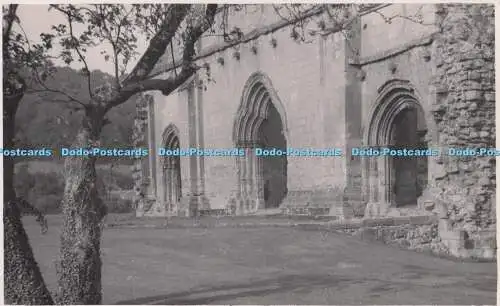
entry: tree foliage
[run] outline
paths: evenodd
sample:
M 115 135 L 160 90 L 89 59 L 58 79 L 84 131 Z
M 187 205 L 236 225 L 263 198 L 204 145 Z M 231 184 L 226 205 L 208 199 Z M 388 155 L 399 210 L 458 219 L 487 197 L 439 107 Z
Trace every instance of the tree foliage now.
M 50 148 L 69 147 L 78 133 L 79 125 L 82 119 L 83 113 L 77 109 L 70 107 L 61 95 L 53 92 L 29 90 L 19 107 L 16 126 L 16 147 L 27 148 L 37 148 L 43 147 Z M 135 104 L 131 101 L 115 108 L 108 113 L 107 117 L 110 123 L 104 127 L 102 135 L 102 145 L 106 147 L 131 147 L 132 128 L 135 115 Z M 47 86 L 56 90 L 66 92 L 79 99 L 83 99 L 86 94 L 85 77 L 74 69 L 67 67 L 57 67 L 52 76 L 44 82 Z M 103 72 L 95 71 L 93 75 L 97 83 L 109 80 L 111 76 Z
M 125 102 L 135 94 L 150 90 L 159 90 L 165 93 L 171 92 L 180 81 L 184 81 L 196 70 L 191 66 L 190 59 L 195 53 L 194 43 L 212 24 L 217 5 L 190 5 L 144 4 L 129 5 L 125 4 L 61 5 L 50 5 L 49 9 L 57 12 L 64 17 L 65 23 L 53 25 L 51 33 L 41 33 L 39 46 L 50 48 L 56 44 L 61 48 L 52 58 L 70 65 L 80 64 L 80 73 L 85 77 L 86 97 L 78 97 L 68 94 L 63 94 L 68 102 L 76 102 L 77 106 L 84 108 L 88 105 L 102 106 L 107 110 Z M 157 62 L 173 43 L 184 46 L 184 64 L 175 78 L 164 80 L 152 78 L 149 74 Z M 101 54 L 102 58 L 113 65 L 113 75 L 104 83 L 96 77 L 95 71 L 90 71 L 88 54 L 89 50 L 102 45 L 109 46 L 108 50 L 102 49 Z M 33 75 L 45 91 L 54 91 L 52 87 L 46 86 L 42 77 L 46 74 L 37 67 Z M 148 46 L 143 54 L 139 54 L 139 44 L 144 43 L 144 37 Z

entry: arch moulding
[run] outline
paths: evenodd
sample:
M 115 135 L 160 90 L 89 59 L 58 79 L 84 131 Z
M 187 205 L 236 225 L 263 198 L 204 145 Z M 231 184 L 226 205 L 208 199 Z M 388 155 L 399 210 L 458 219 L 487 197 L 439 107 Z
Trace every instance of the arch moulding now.
M 388 139 L 384 139 L 390 131 L 390 126 L 396 115 L 401 111 L 408 108 L 413 108 L 417 110 L 420 119 L 418 123 L 419 130 L 427 128 L 426 117 L 426 113 L 421 103 L 422 98 L 408 80 L 395 79 L 385 82 L 378 90 L 378 97 L 372 105 L 367 117 L 368 121 L 363 128 L 363 143 L 368 146 L 379 145 L 386 145 Z
M 427 126 L 425 112 L 422 106 L 420 96 L 408 80 L 397 80 L 389 80 L 378 89 L 378 96 L 371 108 L 368 117 L 367 123 L 363 129 L 363 145 L 371 147 L 388 147 L 393 145 L 391 139 L 394 132 L 393 124 L 398 114 L 407 109 L 412 109 L 417 111 L 417 133 L 427 131 Z M 390 161 L 388 157 L 376 158 L 378 157 L 368 157 L 362 159 L 363 183 L 363 194 L 366 202 L 368 202 L 365 217 L 383 215 L 388 212 L 392 204 L 392 195 Z
M 233 142 L 237 145 L 241 145 L 245 146 L 252 143 L 258 137 L 257 133 L 261 123 L 266 119 L 268 110 L 271 104 L 276 108 L 281 118 L 285 138 L 288 142 L 289 136 L 289 132 L 285 108 L 276 91 L 269 77 L 260 70 L 251 74 L 244 86 L 243 91 L 233 127 Z
M 164 129 L 162 136 L 162 147 L 167 148 L 172 148 L 176 146 L 180 147 L 180 143 L 179 130 L 176 125 L 171 123 Z M 164 163 L 169 159 L 167 158 L 162 158 L 161 161 L 161 166 L 163 167 L 167 166 Z

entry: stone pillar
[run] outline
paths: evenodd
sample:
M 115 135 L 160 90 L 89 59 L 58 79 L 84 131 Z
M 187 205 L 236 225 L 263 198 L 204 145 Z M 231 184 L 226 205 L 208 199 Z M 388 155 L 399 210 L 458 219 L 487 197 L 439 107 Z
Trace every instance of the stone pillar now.
M 196 101 L 195 105 L 196 109 L 196 141 L 198 148 L 203 149 L 205 148 L 204 137 L 203 105 L 203 90 L 201 82 L 202 82 L 197 74 L 195 77 L 195 84 L 199 84 L 196 87 Z M 197 167 L 199 175 L 198 180 L 198 185 L 199 205 L 199 209 L 204 210 L 209 210 L 210 208 L 209 200 L 205 195 L 205 177 L 204 156 L 197 156 Z M 201 49 L 201 45 L 199 45 L 199 49 Z M 201 40 L 198 42 L 201 44 Z
M 369 184 L 370 194 L 369 201 L 372 203 L 377 203 L 380 201 L 379 196 L 379 190 L 378 185 L 379 175 L 378 171 L 379 167 L 378 166 L 379 158 L 375 156 L 371 157 L 367 157 L 369 158 Z
M 142 216 L 149 213 L 155 201 L 152 193 L 151 186 L 150 156 L 144 156 L 146 157 L 137 158 L 132 167 L 132 174 L 134 181 L 134 192 L 135 190 L 134 204 L 137 216 Z M 137 100 L 136 109 L 136 116 L 134 120 L 133 137 L 132 141 L 135 148 L 150 148 L 149 141 L 148 127 L 149 119 L 149 104 L 150 98 L 142 94 Z
M 363 199 L 362 186 L 362 168 L 361 159 L 356 156 L 351 156 L 351 151 L 353 147 L 362 147 L 362 100 L 360 72 L 362 68 L 358 65 L 361 48 L 361 22 L 358 17 L 354 22 L 351 23 L 346 35 L 345 50 L 345 72 L 344 76 L 346 81 L 345 94 L 345 132 L 346 172 L 345 177 L 346 185 L 344 189 L 343 199 L 342 203 L 335 203 L 331 210 L 331 214 L 340 214 L 339 217 L 346 218 L 352 218 L 355 212 L 358 217 L 362 217 L 366 201 Z
M 367 161 L 367 170 L 368 181 L 367 192 L 368 198 L 364 217 L 368 218 L 385 216 L 389 211 L 391 204 L 391 198 L 390 194 L 391 190 L 390 185 L 390 162 L 389 157 L 373 156 L 369 157 L 366 157 Z M 372 146 L 371 148 L 377 150 L 381 150 L 385 147 L 391 147 L 389 146 Z
M 266 208 L 265 207 L 264 194 L 264 186 L 263 169 L 262 158 L 255 156 L 255 151 L 252 152 L 252 153 L 254 160 L 254 166 L 253 170 L 255 183 L 255 203 L 253 208 L 252 206 L 252 210 L 255 211 Z
M 395 176 L 395 168 L 394 161 L 391 157 L 387 156 L 386 157 L 378 158 L 379 162 L 379 168 L 378 173 L 379 189 L 378 193 L 379 195 L 380 215 L 386 215 L 394 203 L 394 199 L 393 190 Z M 392 143 L 387 145 L 379 146 L 379 149 L 385 148 L 389 147 L 389 148 L 393 147 Z
M 236 166 L 237 176 L 236 183 L 228 204 L 229 211 L 232 215 L 236 215 L 240 214 L 240 205 L 241 207 L 240 199 L 244 196 L 243 185 L 244 180 L 243 175 L 244 168 L 243 170 L 244 160 L 245 156 L 237 156 L 235 162 L 236 160 Z
M 179 167 L 179 159 L 172 158 L 169 162 L 166 170 L 166 174 L 167 180 L 165 188 L 166 188 L 166 201 L 169 212 L 175 215 L 179 210 L 180 201 L 182 197 L 181 196 L 180 184 L 179 175 L 180 168 Z
M 171 214 L 174 212 L 172 198 L 172 166 L 169 159 L 168 158 L 163 166 L 164 186 L 163 184 L 164 192 L 164 196 L 163 194 L 164 201 L 164 205 L 168 213 Z
M 157 198 L 157 173 L 156 164 L 157 152 L 156 148 L 155 123 L 154 103 L 154 99 L 152 95 L 145 95 L 144 97 L 146 101 L 148 109 L 148 119 L 147 130 L 148 144 L 149 158 L 148 163 L 149 173 L 148 173 L 150 181 L 149 188 L 150 189 L 148 193 L 154 198 Z
M 236 214 L 241 215 L 246 214 L 249 210 L 252 194 L 253 189 L 252 182 L 252 171 L 253 173 L 252 164 L 252 147 L 248 145 L 244 146 L 245 153 L 244 157 L 239 158 L 240 160 L 240 185 L 239 187 L 241 191 L 240 194 L 240 198 L 236 200 L 238 202 Z
M 230 201 L 229 205 L 233 213 L 237 215 L 242 215 L 255 212 L 264 207 L 263 186 L 262 162 L 260 158 L 255 155 L 255 150 L 256 145 L 248 143 L 240 143 L 239 147 L 245 149 L 245 155 L 241 157 L 236 157 L 236 164 L 238 173 L 238 177 L 234 194 Z
M 256 173 L 255 169 L 256 161 L 256 157 L 254 153 L 254 146 L 251 146 L 247 151 L 248 160 L 246 164 L 247 168 L 247 172 L 248 178 L 247 180 L 248 184 L 248 199 L 246 202 L 245 212 L 252 212 L 253 210 L 257 192 L 256 185 Z
M 204 168 L 203 156 L 194 155 L 188 157 L 190 172 L 190 192 L 183 201 L 184 202 L 183 206 L 187 206 L 187 215 L 196 217 L 200 215 L 200 211 L 202 212 L 210 209 L 208 200 L 205 195 L 204 178 Z M 203 116 L 201 106 L 202 92 L 200 86 L 200 80 L 197 75 L 188 89 L 188 115 L 189 137 L 188 143 L 190 148 L 204 149 L 202 118 Z

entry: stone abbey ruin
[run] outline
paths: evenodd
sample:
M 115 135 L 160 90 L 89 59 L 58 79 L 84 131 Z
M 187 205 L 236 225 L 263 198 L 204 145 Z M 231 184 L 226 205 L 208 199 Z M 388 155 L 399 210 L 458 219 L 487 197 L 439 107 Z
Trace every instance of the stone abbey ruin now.
M 389 231 L 392 239 L 443 250 L 456 257 L 494 258 L 496 254 L 496 199 L 495 156 L 450 156 L 446 154 L 419 157 L 355 156 L 350 154 L 352 148 L 439 148 L 444 152 L 449 148 L 495 148 L 494 5 L 484 4 L 386 4 L 359 7 L 344 30 L 314 35 L 305 43 L 292 38 L 296 23 L 284 20 L 276 15 L 271 4 L 240 11 L 227 17 L 242 31 L 242 38 L 236 43 L 213 37 L 203 38 L 199 47 L 198 64 L 207 66 L 214 81 L 206 82 L 201 72 L 168 97 L 155 93 L 145 95 L 138 106 L 135 133 L 136 146 L 149 148 L 149 155 L 134 166 L 137 216 L 195 216 L 207 214 L 248 215 L 263 213 L 329 215 L 344 223 L 350 220 L 378 220 L 377 233 Z M 254 154 L 254 148 L 341 148 L 344 156 L 325 157 L 295 156 L 261 157 Z M 158 156 L 158 148 L 239 148 L 245 150 L 245 156 Z M 326 13 L 319 10 L 310 15 L 309 24 L 320 23 Z M 171 63 L 168 53 L 159 73 Z

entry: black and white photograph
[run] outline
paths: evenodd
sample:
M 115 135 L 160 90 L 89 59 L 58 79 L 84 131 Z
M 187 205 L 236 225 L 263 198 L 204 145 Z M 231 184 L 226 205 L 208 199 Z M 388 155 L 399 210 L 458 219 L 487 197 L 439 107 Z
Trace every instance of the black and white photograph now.
M 345 2 L 288 3 L 128 2 L 105 3 L 69 1 L 3 4 L 3 144 L 0 148 L 3 161 L 3 305 L 490 305 L 497 304 L 496 160 L 500 153 L 496 143 L 495 72 L 495 2 L 391 2 L 383 3 Z

